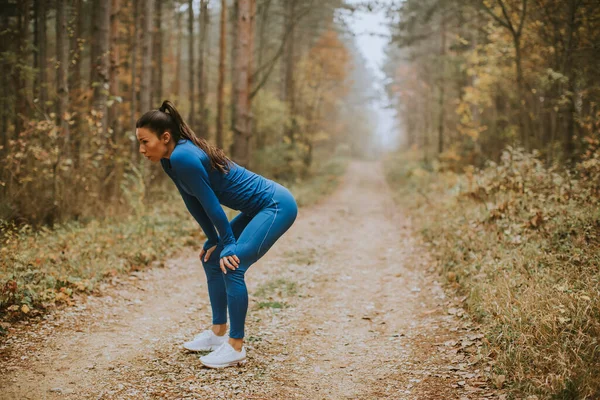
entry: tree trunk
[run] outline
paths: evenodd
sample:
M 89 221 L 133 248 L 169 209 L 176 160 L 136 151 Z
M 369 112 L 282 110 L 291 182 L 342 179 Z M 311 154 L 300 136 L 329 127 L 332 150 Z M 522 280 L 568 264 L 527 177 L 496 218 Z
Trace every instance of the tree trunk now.
M 258 48 L 257 61 L 255 71 L 263 65 L 264 61 L 264 54 L 267 47 L 266 38 L 266 34 L 268 23 L 269 9 L 272 3 L 272 0 L 267 0 L 262 2 L 260 11 L 256 13 L 260 15 L 260 23 L 257 21 L 255 29 L 260 29 L 257 40 L 258 44 Z M 259 123 L 257 116 L 254 114 L 252 121 L 252 128 L 254 139 L 251 143 L 258 149 L 262 149 L 265 145 L 265 135 L 260 133 L 256 128 Z M 256 78 L 257 83 L 262 81 L 262 72 L 257 71 Z
M 84 102 L 80 100 L 82 88 L 82 71 L 83 59 L 82 50 L 86 42 L 84 33 L 86 23 L 88 13 L 84 13 L 83 6 L 83 0 L 74 0 L 72 4 L 72 27 L 73 33 L 71 37 L 70 56 L 68 79 L 68 84 L 70 99 L 70 109 L 77 111 L 74 117 L 74 124 L 69 128 L 74 134 L 71 138 L 69 147 L 73 158 L 75 169 L 79 168 L 80 162 L 81 146 L 84 139 L 78 132 L 81 132 L 84 118 L 82 110 L 88 111 L 89 100 Z
M 226 49 L 226 10 L 227 4 L 226 0 L 221 0 L 220 29 L 220 43 L 219 66 L 219 70 L 217 94 L 217 109 L 216 132 L 216 146 L 223 149 L 223 126 L 224 120 L 223 116 L 224 98 L 225 63 Z
M 231 34 L 230 38 L 231 46 L 230 69 L 230 83 L 232 95 L 230 101 L 230 129 L 234 134 L 234 139 L 230 146 L 229 152 L 232 153 L 234 152 L 235 141 L 237 136 L 235 133 L 237 102 L 237 94 L 236 89 L 238 86 L 238 75 L 237 71 L 238 63 L 238 57 L 240 44 L 238 40 L 239 25 L 238 21 L 239 13 L 239 0 L 233 0 L 233 10 L 229 17 L 231 28 L 230 30 Z
M 200 135 L 205 138 L 208 138 L 208 130 L 206 106 L 206 94 L 207 86 L 205 68 L 205 51 L 208 27 L 209 20 L 208 11 L 208 0 L 201 0 L 199 20 L 199 32 L 198 63 L 198 82 L 199 104 L 199 116 L 198 131 Z
M 117 115 L 119 107 L 118 103 L 114 101 L 114 98 L 119 95 L 120 91 L 118 85 L 119 80 L 118 79 L 120 66 L 119 51 L 119 30 L 120 0 L 111 0 L 112 2 L 111 22 L 110 31 L 110 78 L 109 91 L 111 98 L 113 101 L 108 111 L 108 126 L 112 128 L 112 138 L 113 142 L 117 142 L 117 132 L 119 131 Z
M 251 165 L 253 152 L 253 135 L 255 123 L 255 119 L 252 110 L 252 95 L 253 79 L 255 68 L 254 54 L 255 50 L 255 36 L 257 9 L 257 0 L 250 0 L 250 8 L 249 12 L 250 14 L 249 29 L 250 31 L 248 41 L 249 39 L 249 46 L 248 53 L 249 55 L 247 75 L 247 98 L 248 96 L 247 105 L 248 108 L 247 113 L 247 117 L 246 121 L 248 130 L 246 140 L 247 144 L 246 151 L 247 165 L 250 169 Z
M 569 15 L 565 48 L 565 57 L 563 67 L 563 74 L 568 78 L 567 87 L 569 101 L 566 108 L 566 121 L 564 143 L 565 160 L 571 164 L 574 162 L 574 142 L 573 140 L 575 132 L 575 115 L 576 111 L 575 104 L 576 93 L 575 76 L 575 70 L 573 67 L 573 50 L 575 46 L 576 36 L 579 24 L 576 20 L 577 9 L 580 2 L 575 0 L 569 0 Z
M 440 81 L 438 105 L 439 110 L 438 127 L 438 154 L 441 154 L 444 150 L 444 133 L 445 111 L 444 97 L 445 95 L 445 64 L 446 40 L 445 15 L 441 14 L 441 36 L 440 59 L 441 64 L 440 73 Z
M 133 15 L 134 21 L 132 28 L 131 43 L 131 100 L 130 126 L 134 135 L 135 135 L 137 116 L 137 87 L 136 83 L 137 73 L 137 57 L 140 25 L 138 15 L 139 17 L 140 0 L 133 0 L 133 5 L 134 11 Z M 135 161 L 139 156 L 137 144 L 137 140 L 132 140 L 131 145 L 132 156 Z
M 18 50 L 19 58 L 18 63 L 29 66 L 29 37 L 30 7 L 30 0 L 22 0 L 20 4 L 19 15 L 19 21 Z M 24 128 L 24 120 L 28 117 L 27 109 L 28 87 L 28 83 L 24 72 L 24 68 L 15 70 L 16 77 L 15 81 L 17 84 L 17 111 L 15 114 L 15 135 L 17 139 Z
M 195 121 L 195 107 L 194 72 L 194 23 L 193 0 L 189 0 L 188 7 L 188 74 L 189 82 L 188 86 L 189 90 L 189 94 L 190 110 L 188 120 L 188 125 L 194 129 Z
M 39 88 L 38 95 L 40 109 L 41 108 L 45 113 L 46 109 L 46 102 L 48 101 L 47 80 L 47 52 L 46 48 L 47 42 L 47 28 L 46 24 L 47 16 L 47 0 L 37 0 L 36 25 L 37 58 L 36 67 L 38 70 L 36 86 Z
M 183 90 L 182 67 L 183 43 L 183 33 L 181 19 L 182 21 L 182 15 L 177 9 L 176 12 L 177 36 L 177 41 L 176 70 L 175 86 L 177 89 L 177 98 L 178 102 L 182 101 L 183 97 Z
M 208 140 L 211 136 L 211 130 L 209 120 L 210 111 L 211 107 L 206 104 L 206 100 L 210 94 L 211 72 L 210 66 L 211 68 L 212 50 L 213 46 L 210 45 L 211 41 L 211 25 L 210 12 L 208 8 L 207 8 L 205 13 L 206 17 L 205 23 L 207 28 L 206 29 L 205 63 L 204 64 L 205 86 L 204 103 L 205 101 L 204 110 L 205 120 L 204 120 L 206 137 Z M 207 3 L 208 6 L 208 0 Z
M 272 0 L 267 0 L 262 3 L 261 17 L 259 26 L 260 30 L 258 40 L 258 57 L 257 64 L 259 67 L 263 65 L 264 59 L 264 51 L 267 46 L 266 41 L 266 32 L 268 24 L 269 9 L 272 3 Z M 261 81 L 262 74 L 258 74 L 256 81 Z
M 516 63 L 515 61 L 517 83 L 518 103 L 519 129 L 521 136 L 521 141 L 526 150 L 530 150 L 531 142 L 530 144 L 529 132 L 527 132 L 526 127 L 527 110 L 525 108 L 524 99 L 525 93 L 523 81 L 523 76 L 521 60 L 521 54 L 520 37 L 514 36 L 514 40 Z
M 81 76 L 82 62 L 81 62 L 83 43 L 84 43 L 83 34 L 85 23 L 85 17 L 83 13 L 83 0 L 74 0 L 72 13 L 73 17 L 73 22 L 72 26 L 73 32 L 71 39 L 70 51 L 71 55 L 71 61 L 69 64 L 70 69 L 68 85 L 71 93 L 76 94 L 81 87 Z M 79 119 L 76 115 L 75 119 Z
M 423 118 L 424 122 L 423 137 L 424 163 L 429 164 L 429 151 L 430 143 L 429 139 L 430 131 L 431 109 L 431 97 L 434 97 L 432 92 L 433 88 L 431 85 L 428 91 L 427 89 L 426 95 L 423 100 L 424 104 L 424 111 Z
M 154 0 L 145 0 L 142 12 L 143 22 L 143 28 L 141 29 L 142 39 L 142 54 L 140 91 L 140 106 L 142 115 L 151 109 L 150 98 L 151 92 L 152 64 L 152 15 Z
M 254 0 L 238 0 L 237 37 L 237 63 L 234 67 L 236 76 L 235 97 L 233 101 L 236 103 L 236 116 L 233 128 L 234 135 L 233 150 L 233 157 L 236 162 L 241 165 L 248 168 L 250 161 L 250 155 L 249 148 L 251 136 L 251 104 L 250 99 L 253 49 L 253 41 L 254 39 L 253 30 L 255 11 L 255 4 Z
M 9 98 L 9 65 L 7 60 L 2 59 L 2 72 L 0 77 L 2 84 L 2 93 L 0 113 L 2 122 L 1 121 L 2 148 L 0 154 L 6 154 L 9 149 L 9 145 L 8 118 L 9 112 L 8 108 Z M 2 31 L 7 33 L 9 24 L 9 16 L 5 14 L 1 16 L 2 20 Z M 7 35 L 0 35 L 0 44 L 3 49 L 7 49 L 9 42 Z
M 155 62 L 153 70 L 153 82 L 152 103 L 157 105 L 162 104 L 163 90 L 163 52 L 162 45 L 163 41 L 162 22 L 162 1 L 156 1 L 155 8 L 155 29 L 153 41 L 153 52 L 155 55 L 153 58 Z
M 57 102 L 56 106 L 57 118 L 57 123 L 60 127 L 61 133 L 65 147 L 70 145 L 68 120 L 65 118 L 65 114 L 68 110 L 68 95 L 69 97 L 67 75 L 68 69 L 69 41 L 66 35 L 68 33 L 67 26 L 67 0 L 56 0 L 56 56 L 58 68 L 56 77 L 57 81 Z
M 93 97 L 94 109 L 101 114 L 102 132 L 106 135 L 108 118 L 107 111 L 107 87 L 109 83 L 109 49 L 110 33 L 109 29 L 110 25 L 110 10 L 111 2 L 103 0 L 95 0 L 94 4 L 93 23 L 92 50 L 91 54 L 92 66 L 91 70 L 92 76 L 91 81 L 94 88 L 94 95 Z
M 296 118 L 295 91 L 294 82 L 295 48 L 295 29 L 292 29 L 286 45 L 285 72 L 285 78 L 284 101 L 286 102 L 287 106 L 289 121 L 286 135 L 292 144 L 295 142 Z M 286 9 L 285 27 L 289 26 L 294 21 L 295 15 L 295 6 L 296 0 L 286 1 L 287 11 Z

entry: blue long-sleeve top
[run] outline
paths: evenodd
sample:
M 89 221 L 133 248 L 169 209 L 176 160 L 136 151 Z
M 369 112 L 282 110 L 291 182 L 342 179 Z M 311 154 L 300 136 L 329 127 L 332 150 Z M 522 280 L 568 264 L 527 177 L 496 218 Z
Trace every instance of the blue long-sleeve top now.
M 211 167 L 210 159 L 204 151 L 189 140 L 180 138 L 171 154 L 169 159 L 163 157 L 160 161 L 163 169 L 176 185 L 190 213 L 200 225 L 207 238 L 203 249 L 207 249 L 219 243 L 224 244 L 220 257 L 235 255 L 236 241 L 229 222 L 221 204 L 249 215 L 253 216 L 263 207 L 271 201 L 275 188 L 274 182 L 248 170 L 232 161 L 229 166 L 229 171 L 225 174 Z

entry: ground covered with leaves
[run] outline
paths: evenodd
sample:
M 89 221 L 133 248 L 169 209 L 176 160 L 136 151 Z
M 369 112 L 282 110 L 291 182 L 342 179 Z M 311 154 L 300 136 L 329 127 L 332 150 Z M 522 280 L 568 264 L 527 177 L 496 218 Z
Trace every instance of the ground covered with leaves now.
M 462 173 L 452 172 L 442 164 L 426 165 L 407 154 L 398 154 L 386 160 L 386 170 L 389 181 L 396 191 L 398 202 L 409 209 L 426 240 L 431 244 L 446 286 L 466 296 L 465 307 L 482 326 L 488 356 L 494 360 L 494 375 L 512 389 L 513 394 L 560 399 L 600 399 L 600 190 L 600 154 L 593 143 L 584 160 L 571 170 L 560 170 L 546 166 L 537 156 L 513 149 L 505 151 L 499 163 L 491 163 L 480 171 L 468 166 Z

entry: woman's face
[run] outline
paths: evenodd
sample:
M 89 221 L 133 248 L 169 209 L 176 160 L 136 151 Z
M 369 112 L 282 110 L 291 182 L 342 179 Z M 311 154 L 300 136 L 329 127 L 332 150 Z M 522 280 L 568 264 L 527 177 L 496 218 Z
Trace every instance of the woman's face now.
M 168 155 L 169 151 L 168 143 L 172 140 L 171 135 L 168 131 L 163 133 L 159 139 L 152 131 L 142 127 L 136 129 L 136 136 L 140 144 L 139 150 L 141 154 L 153 162 L 157 162 Z

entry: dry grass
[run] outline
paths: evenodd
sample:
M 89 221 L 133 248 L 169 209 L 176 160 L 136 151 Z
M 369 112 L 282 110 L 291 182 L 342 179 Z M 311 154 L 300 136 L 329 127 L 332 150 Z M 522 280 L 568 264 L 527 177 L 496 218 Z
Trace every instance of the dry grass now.
M 546 168 L 535 157 L 509 149 L 499 165 L 492 164 L 478 173 L 469 168 L 462 175 L 444 171 L 438 166 L 423 166 L 409 154 L 397 155 L 385 161 L 389 180 L 397 192 L 399 202 L 410 209 L 424 235 L 433 244 L 441 272 L 448 287 L 468 296 L 467 307 L 485 328 L 489 358 L 495 359 L 495 375 L 507 377 L 507 383 L 515 394 L 524 394 L 556 399 L 600 399 L 600 215 L 596 184 L 588 169 L 578 169 L 577 177 Z
M 23 227 L 20 231 L 7 230 L 2 242 L 0 257 L 0 311 L 2 318 L 20 318 L 23 314 L 36 315 L 47 309 L 61 303 L 70 303 L 74 292 L 92 292 L 99 281 L 117 275 L 145 268 L 155 262 L 159 262 L 172 255 L 186 245 L 202 246 L 204 237 L 197 225 L 188 215 L 180 199 L 174 198 L 172 202 L 161 203 L 143 215 L 119 219 L 93 220 L 86 224 L 74 222 L 58 226 L 54 229 L 42 229 L 35 231 Z

